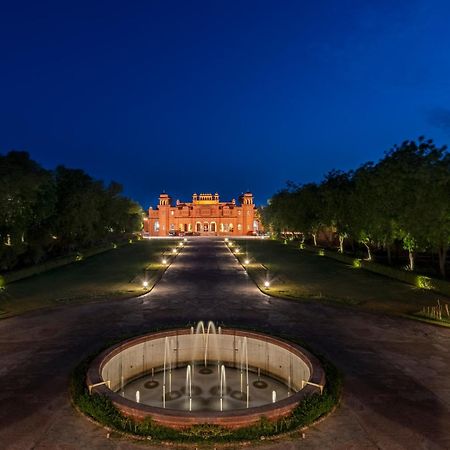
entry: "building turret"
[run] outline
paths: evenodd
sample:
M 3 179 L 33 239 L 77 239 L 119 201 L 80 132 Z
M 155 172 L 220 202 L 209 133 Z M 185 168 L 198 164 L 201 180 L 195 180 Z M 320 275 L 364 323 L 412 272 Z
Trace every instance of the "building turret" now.
M 158 208 L 159 212 L 159 235 L 164 236 L 168 234 L 170 227 L 169 223 L 170 217 L 171 198 L 167 193 L 162 193 L 159 197 L 159 204 Z
M 247 235 L 253 233 L 254 229 L 255 207 L 253 203 L 253 194 L 247 191 L 245 194 L 241 195 L 240 199 L 242 207 L 243 215 L 242 221 L 243 225 L 243 234 Z

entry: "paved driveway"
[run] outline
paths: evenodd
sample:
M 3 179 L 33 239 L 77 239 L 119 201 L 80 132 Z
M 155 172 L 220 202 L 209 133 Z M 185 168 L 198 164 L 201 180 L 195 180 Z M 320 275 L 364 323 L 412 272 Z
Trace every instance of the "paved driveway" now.
M 412 321 L 337 308 L 313 303 L 299 303 L 272 298 L 261 294 L 220 240 L 198 238 L 191 240 L 152 292 L 143 298 L 44 310 L 0 321 L 0 449 L 109 449 L 142 448 L 143 444 L 120 439 L 107 439 L 105 430 L 89 422 L 71 407 L 67 391 L 69 372 L 80 360 L 112 339 L 133 333 L 144 332 L 160 324 L 195 322 L 199 320 L 212 320 L 235 325 L 251 325 L 293 335 L 305 340 L 317 351 L 324 354 L 338 366 L 345 375 L 344 402 L 333 415 L 318 425 L 307 430 L 305 438 L 261 443 L 258 448 L 277 449 L 304 448 L 327 449 L 403 449 L 450 449 L 450 330 Z

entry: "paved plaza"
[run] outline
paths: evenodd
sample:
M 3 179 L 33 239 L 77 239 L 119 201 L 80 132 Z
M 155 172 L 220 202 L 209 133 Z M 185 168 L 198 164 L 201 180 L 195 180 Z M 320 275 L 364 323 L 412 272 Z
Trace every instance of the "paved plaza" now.
M 0 449 L 106 449 L 151 448 L 151 443 L 141 443 L 113 437 L 108 439 L 106 430 L 90 422 L 71 407 L 68 391 L 69 373 L 77 363 L 112 340 L 135 333 L 143 333 L 157 326 L 171 324 L 178 326 L 203 320 L 212 320 L 233 326 L 245 325 L 297 337 L 308 343 L 311 348 L 327 357 L 341 370 L 345 378 L 343 401 L 339 408 L 327 419 L 305 431 L 304 440 L 297 435 L 288 439 L 258 443 L 258 448 L 273 449 L 417 449 L 450 449 L 450 330 L 414 321 L 319 304 L 281 300 L 262 294 L 219 238 L 192 238 L 152 292 L 140 298 L 56 308 L 33 312 L 0 321 Z

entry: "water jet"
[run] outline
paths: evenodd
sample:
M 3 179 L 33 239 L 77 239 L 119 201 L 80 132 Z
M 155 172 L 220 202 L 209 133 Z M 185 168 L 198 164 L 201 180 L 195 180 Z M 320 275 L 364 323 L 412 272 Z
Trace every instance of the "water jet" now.
M 181 428 L 201 423 L 216 424 L 231 428 L 247 426 L 257 423 L 263 415 L 270 420 L 277 420 L 288 415 L 306 397 L 313 393 L 320 393 L 325 383 L 324 371 L 316 358 L 300 346 L 265 334 L 220 326 L 220 333 L 213 322 L 199 322 L 196 327 L 153 333 L 130 339 L 106 350 L 93 361 L 87 373 L 87 383 L 94 392 L 107 396 L 123 414 L 137 420 L 143 420 L 150 417 L 155 423 L 175 428 Z M 93 387 L 97 383 L 104 383 Z

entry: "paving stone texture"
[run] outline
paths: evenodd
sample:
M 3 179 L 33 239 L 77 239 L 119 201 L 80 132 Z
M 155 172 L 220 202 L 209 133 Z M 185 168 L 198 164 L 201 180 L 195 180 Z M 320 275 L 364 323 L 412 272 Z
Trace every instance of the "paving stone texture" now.
M 144 332 L 162 324 L 185 324 L 203 320 L 214 320 L 235 326 L 244 325 L 292 335 L 305 340 L 316 351 L 323 354 L 336 364 L 346 377 L 342 405 L 327 419 L 305 431 L 305 437 L 295 435 L 287 439 L 261 442 L 254 446 L 268 449 L 450 449 L 450 330 L 404 319 L 379 315 L 320 304 L 289 301 L 269 297 L 259 291 L 220 239 L 197 238 L 191 240 L 167 271 L 161 281 L 150 294 L 139 298 L 42 310 L 0 321 L 0 449 L 104 449 L 159 448 L 149 443 L 134 442 L 121 438 L 108 438 L 105 430 L 87 420 L 72 408 L 68 394 L 68 379 L 71 369 L 81 360 L 110 341 L 129 334 Z

